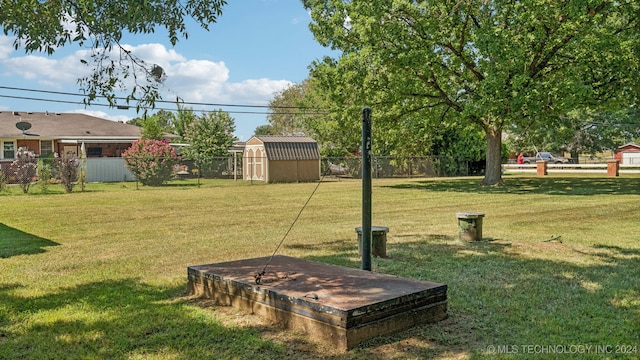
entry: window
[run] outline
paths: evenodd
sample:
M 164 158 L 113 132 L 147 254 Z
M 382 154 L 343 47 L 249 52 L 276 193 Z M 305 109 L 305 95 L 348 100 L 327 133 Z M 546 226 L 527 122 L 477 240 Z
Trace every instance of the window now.
M 15 146 L 14 142 L 9 142 L 5 141 L 4 143 L 3 141 L 3 155 L 2 157 L 6 159 L 13 159 L 15 156 Z
M 87 156 L 102 156 L 102 148 L 100 147 L 88 147 L 87 150 Z
M 53 141 L 49 140 L 47 141 L 41 141 L 40 144 L 40 155 L 41 157 L 45 157 L 50 154 L 53 153 Z

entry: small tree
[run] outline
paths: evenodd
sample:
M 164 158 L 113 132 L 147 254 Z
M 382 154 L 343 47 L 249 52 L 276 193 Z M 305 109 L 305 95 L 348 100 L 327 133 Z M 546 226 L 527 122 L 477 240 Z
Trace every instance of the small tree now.
M 42 193 L 48 193 L 48 186 L 50 181 L 53 176 L 52 166 L 50 158 L 42 158 L 38 160 L 37 170 L 38 176 L 38 183 L 40 187 Z
M 187 129 L 193 122 L 197 120 L 197 116 L 194 112 L 192 108 L 185 107 L 178 104 L 178 109 L 171 121 L 173 128 L 173 132 L 178 135 L 183 140 Z
M 135 175 L 138 180 L 144 185 L 153 186 L 160 186 L 171 178 L 173 171 L 173 167 L 180 161 L 180 157 L 176 154 L 175 150 L 170 144 L 168 140 L 161 140 L 143 139 L 133 143 L 132 146 L 123 153 L 126 165 Z
M 217 110 L 203 114 L 186 126 L 183 138 L 190 145 L 184 149 L 185 157 L 189 157 L 195 160 L 196 164 L 203 175 L 208 176 L 217 174 L 221 172 L 227 167 L 227 162 L 215 164 L 214 157 L 229 156 L 229 150 L 237 139 L 233 133 L 235 130 L 235 121 L 228 113 L 221 110 Z
M 12 173 L 25 194 L 28 193 L 30 185 L 35 179 L 37 174 L 36 158 L 34 152 L 30 151 L 27 148 L 19 147 L 16 153 L 16 160 L 13 161 L 10 167 Z
M 141 137 L 144 139 L 154 139 L 159 140 L 164 138 L 165 133 L 172 133 L 174 132 L 172 123 L 174 116 L 171 112 L 164 110 L 160 110 L 155 114 L 147 116 L 146 111 L 143 117 L 134 119 L 133 119 L 127 123 L 141 127 Z
M 71 154 L 65 157 L 60 157 L 56 152 L 53 164 L 53 169 L 61 182 L 67 193 L 71 193 L 75 184 L 77 183 L 79 175 L 79 167 L 80 163 L 79 159 Z

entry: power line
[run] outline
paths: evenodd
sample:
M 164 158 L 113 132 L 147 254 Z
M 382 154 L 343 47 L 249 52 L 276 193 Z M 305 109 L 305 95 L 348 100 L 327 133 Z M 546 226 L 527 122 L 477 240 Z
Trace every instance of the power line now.
M 178 101 L 156 100 L 157 103 L 175 104 L 196 105 L 202 106 L 237 107 L 249 108 L 286 109 L 309 110 L 320 110 L 322 109 L 311 107 L 287 106 L 252 105 L 246 104 L 236 104 L 214 103 Z M 23 88 L 4 86 L 0 86 L 0 89 L 19 91 L 34 92 L 39 93 L 59 95 L 84 97 L 87 96 L 83 94 L 57 91 Z M 59 103 L 84 104 L 83 102 L 75 102 L 60 100 Z M 36 98 L 32 100 L 56 102 L 56 100 L 44 100 Z M 123 97 L 116 97 L 113 99 L 126 101 L 127 99 Z M 107 106 L 111 107 L 111 105 L 106 104 L 95 104 L 98 106 Z M 237 113 L 247 113 L 251 114 L 256 112 L 234 112 Z M 324 112 L 316 112 L 313 114 L 327 114 Z M 255 113 L 258 114 L 271 114 L 272 112 L 267 113 Z M 99 98 L 107 98 L 104 96 L 96 96 Z M 14 97 L 21 99 L 29 99 L 31 98 L 26 98 Z M 11 96 L 6 96 L 0 95 L 0 97 L 9 97 Z
M 0 94 L 0 98 L 8 98 L 32 101 L 37 101 L 59 103 L 64 104 L 87 105 L 80 101 L 58 100 L 31 97 L 27 97 L 7 95 Z M 271 112 L 248 111 L 223 111 L 230 114 L 245 114 L 266 115 L 270 115 L 275 113 Z M 148 107 L 143 107 L 143 109 L 148 110 L 158 110 L 175 111 L 175 108 L 157 107 L 152 108 Z M 99 103 L 92 103 L 89 105 L 93 106 L 108 107 L 112 108 L 115 107 L 109 104 Z M 322 112 L 307 112 L 304 114 L 315 115 L 323 115 L 328 113 Z M 292 113 L 281 112 L 276 113 L 282 115 L 298 115 L 298 113 L 290 112 Z M 128 110 L 130 106 L 116 106 L 116 107 L 124 110 Z

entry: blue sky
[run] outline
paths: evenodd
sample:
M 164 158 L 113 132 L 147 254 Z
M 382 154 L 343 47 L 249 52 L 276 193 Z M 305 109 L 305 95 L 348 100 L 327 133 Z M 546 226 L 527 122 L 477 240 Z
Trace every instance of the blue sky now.
M 149 62 L 161 65 L 167 73 L 165 100 L 173 100 L 177 96 L 188 102 L 248 105 L 267 105 L 275 93 L 294 83 L 302 82 L 309 74 L 308 67 L 312 61 L 334 53 L 316 43 L 308 27 L 311 18 L 299 0 L 230 0 L 219 19 L 207 32 L 193 23 L 188 27 L 189 39 L 182 39 L 174 48 L 162 31 L 149 35 L 128 36 L 124 42 L 136 55 Z M 132 110 L 121 110 L 100 106 L 90 106 L 8 98 L 3 96 L 17 96 L 35 98 L 63 99 L 52 95 L 4 89 L 8 87 L 79 93 L 77 79 L 84 70 L 79 59 L 85 55 L 85 49 L 70 47 L 60 49 L 51 57 L 41 54 L 25 54 L 23 50 L 12 50 L 13 38 L 0 35 L 0 111 L 19 111 L 82 112 L 107 119 L 123 121 L 141 115 Z M 267 124 L 266 114 L 242 114 L 237 111 L 263 111 L 263 109 L 230 107 L 211 107 L 201 108 L 194 106 L 194 110 L 229 110 L 236 123 L 236 136 L 247 141 L 257 126 Z M 64 100 L 81 100 L 64 96 Z M 164 109 L 174 105 L 161 104 Z

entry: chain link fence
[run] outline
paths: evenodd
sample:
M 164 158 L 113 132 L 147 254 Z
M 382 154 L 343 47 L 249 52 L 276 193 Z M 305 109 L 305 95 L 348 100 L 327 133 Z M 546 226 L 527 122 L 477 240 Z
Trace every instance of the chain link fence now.
M 9 185 L 16 185 L 21 187 L 25 194 L 32 185 L 38 183 L 45 184 L 63 184 L 69 193 L 74 185 L 84 180 L 84 172 L 82 172 L 82 159 L 76 157 L 54 158 L 37 158 L 34 156 L 21 156 L 14 160 L 8 160 L 0 161 L 0 188 Z
M 484 162 L 473 162 L 444 157 L 404 157 L 372 156 L 372 178 L 448 177 L 453 176 L 482 175 L 484 171 Z M 55 162 L 61 159 L 22 158 L 20 159 L 0 161 L 0 184 L 5 185 L 18 185 L 27 190 L 30 185 L 37 182 L 60 183 L 64 180 L 64 174 L 60 174 Z M 229 156 L 200 159 L 183 159 L 173 167 L 172 179 L 204 178 L 211 179 L 243 179 L 243 161 L 241 156 L 233 157 Z M 126 166 L 123 158 L 69 158 L 65 161 L 78 165 L 78 182 L 107 182 L 136 181 L 135 174 Z M 355 178 L 361 178 L 361 157 L 331 157 L 320 159 L 320 170 L 322 175 Z M 259 159 L 254 158 L 252 163 L 267 162 L 267 158 Z
M 371 162 L 372 166 L 372 178 L 379 178 L 442 177 L 480 175 L 484 173 L 484 161 L 478 162 L 474 162 L 446 157 L 430 156 L 410 157 L 372 156 Z M 325 158 L 322 162 L 322 170 L 323 174 L 333 174 L 338 171 L 343 173 L 338 175 L 356 178 L 361 178 L 361 158 L 357 157 L 344 157 L 342 158 Z
M 442 177 L 479 175 L 484 174 L 484 161 L 474 162 L 444 157 L 406 157 L 372 156 L 372 174 L 373 178 L 416 177 Z M 201 161 L 183 159 L 178 166 L 176 173 L 181 177 L 195 177 L 225 179 L 237 178 L 242 179 L 244 175 L 242 158 L 224 157 L 218 157 Z M 358 157 L 330 157 L 320 159 L 320 174 L 357 178 L 361 178 L 362 160 Z M 263 163 L 269 160 L 265 158 L 253 158 L 251 163 Z

